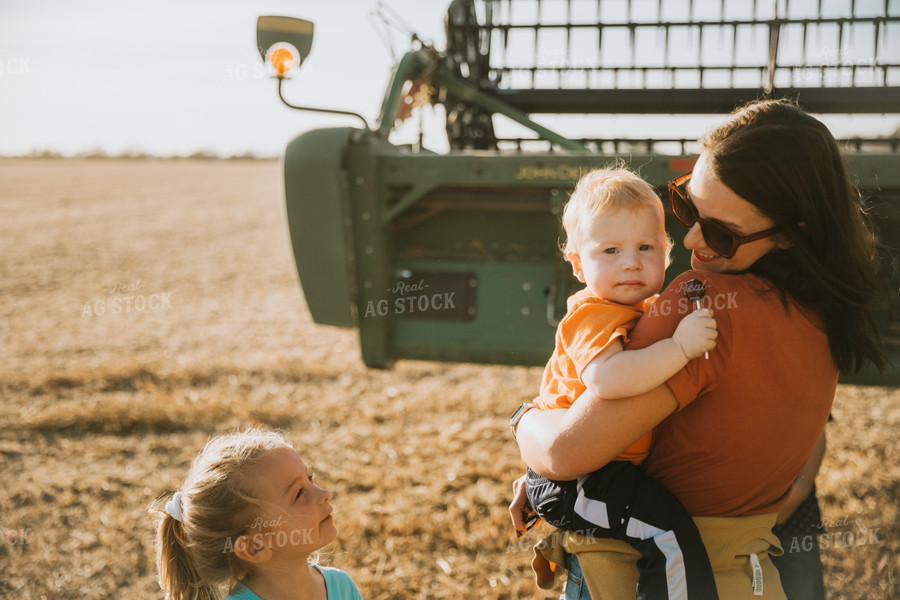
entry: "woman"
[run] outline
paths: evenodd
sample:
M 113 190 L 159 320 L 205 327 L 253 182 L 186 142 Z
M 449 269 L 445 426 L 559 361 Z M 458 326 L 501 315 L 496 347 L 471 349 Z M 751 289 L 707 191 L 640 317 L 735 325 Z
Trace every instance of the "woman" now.
M 721 598 L 785 598 L 769 555 L 782 552 L 770 529 L 793 484 L 822 435 L 834 395 L 839 372 L 854 372 L 867 363 L 883 366 L 870 304 L 876 289 L 873 242 L 848 180 L 836 141 L 824 125 L 787 101 L 759 101 L 745 106 L 701 140 L 703 149 L 693 172 L 669 183 L 673 212 L 690 229 L 684 239 L 694 271 L 678 276 L 635 327 L 629 348 L 641 348 L 670 335 L 691 306 L 684 296 L 685 282 L 696 277 L 706 283 L 706 303 L 714 308 L 720 337 L 708 359 L 695 359 L 665 384 L 644 395 L 613 401 L 582 397 L 566 411 L 529 411 L 519 417 L 516 434 L 523 460 L 534 470 L 549 479 L 569 480 L 598 469 L 652 428 L 656 440 L 644 468 L 679 498 L 697 522 L 716 574 Z M 569 554 L 577 554 L 593 600 L 633 598 L 637 576 L 632 549 L 620 542 L 565 535 L 563 545 Z M 511 515 L 520 524 L 521 485 L 518 481 Z

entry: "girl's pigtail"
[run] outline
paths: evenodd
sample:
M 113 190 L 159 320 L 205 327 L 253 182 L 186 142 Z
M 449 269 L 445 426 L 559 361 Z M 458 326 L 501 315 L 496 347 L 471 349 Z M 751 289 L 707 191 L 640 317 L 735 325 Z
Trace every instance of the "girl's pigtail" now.
M 204 580 L 199 574 L 187 545 L 184 524 L 176 519 L 160 506 L 153 506 L 150 511 L 158 518 L 156 546 L 156 557 L 160 586 L 165 593 L 166 600 L 220 600 L 220 595 L 217 587 Z

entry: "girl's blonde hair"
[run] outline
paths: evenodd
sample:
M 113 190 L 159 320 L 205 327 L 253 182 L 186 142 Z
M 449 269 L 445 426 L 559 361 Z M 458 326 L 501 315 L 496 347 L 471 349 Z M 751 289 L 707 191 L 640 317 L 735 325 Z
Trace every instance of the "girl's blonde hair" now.
M 173 497 L 170 493 L 158 499 L 149 509 L 157 521 L 156 551 L 159 582 L 168 600 L 219 600 L 224 588 L 244 579 L 249 573 L 248 566 L 234 554 L 233 545 L 237 538 L 247 533 L 256 517 L 262 516 L 260 503 L 247 488 L 246 473 L 275 450 L 292 447 L 280 433 L 254 428 L 224 434 L 210 440 L 196 458 L 181 487 L 181 501 L 182 523 L 165 511 L 165 503 Z
M 601 215 L 623 209 L 632 210 L 643 207 L 651 207 L 663 211 L 661 201 L 651 186 L 632 171 L 622 167 L 593 170 L 582 177 L 578 182 L 565 208 L 562 220 L 567 239 L 562 251 L 567 257 L 569 253 L 576 252 L 587 236 L 587 231 L 592 221 Z

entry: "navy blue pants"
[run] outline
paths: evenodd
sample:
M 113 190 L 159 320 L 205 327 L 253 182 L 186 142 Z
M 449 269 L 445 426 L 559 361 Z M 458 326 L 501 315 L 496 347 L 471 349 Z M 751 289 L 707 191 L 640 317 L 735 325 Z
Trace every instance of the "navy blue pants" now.
M 825 593 L 823 577 L 823 569 L 818 544 L 819 535 L 825 532 L 823 525 L 815 485 L 811 492 L 786 522 L 772 528 L 785 550 L 783 555 L 771 557 L 773 563 L 779 572 L 783 589 L 788 600 L 825 600 Z
M 538 475 L 529 468 L 526 473 L 526 493 L 538 516 L 552 526 L 593 537 L 618 539 L 629 543 L 643 556 L 638 560 L 639 579 L 636 595 L 637 600 L 717 600 L 718 596 L 711 566 L 698 530 L 690 516 L 678 500 L 659 483 L 636 466 L 626 461 L 613 461 L 599 470 L 573 481 L 553 481 Z

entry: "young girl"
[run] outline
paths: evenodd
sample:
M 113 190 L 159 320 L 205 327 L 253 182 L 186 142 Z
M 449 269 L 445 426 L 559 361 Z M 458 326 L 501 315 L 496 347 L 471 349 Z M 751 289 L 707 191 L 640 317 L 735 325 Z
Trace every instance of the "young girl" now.
M 313 476 L 289 443 L 278 433 L 254 428 L 219 436 L 209 441 L 194 461 L 180 491 L 157 501 L 150 510 L 157 520 L 157 563 L 160 584 L 170 600 L 218 600 L 227 594 L 227 600 L 276 600 L 286 598 L 341 600 L 362 600 L 352 578 L 342 571 L 308 563 L 310 555 L 335 539 L 337 531 L 333 522 L 329 492 L 313 483 Z

